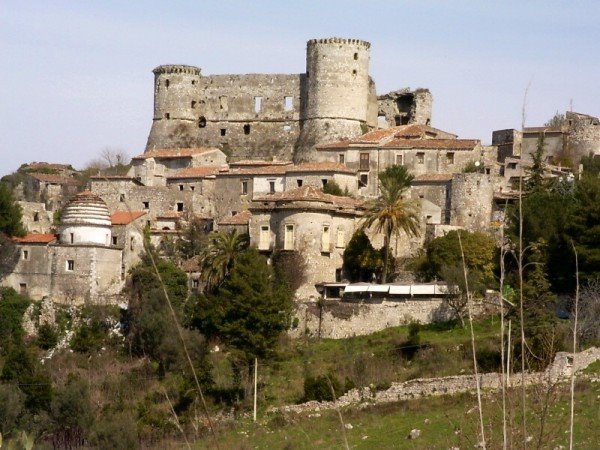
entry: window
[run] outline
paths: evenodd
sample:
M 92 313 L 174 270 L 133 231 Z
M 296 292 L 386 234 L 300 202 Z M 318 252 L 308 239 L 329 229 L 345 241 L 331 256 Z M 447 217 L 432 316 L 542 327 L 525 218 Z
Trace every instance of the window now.
M 368 174 L 361 174 L 358 181 L 358 187 L 360 188 L 367 187 L 368 183 Z
M 269 192 L 271 193 L 275 193 L 275 181 L 269 181 Z
M 424 164 L 425 154 L 424 152 L 419 152 L 416 154 L 416 158 L 417 164 Z
M 285 226 L 284 235 L 284 250 L 294 250 L 294 225 L 290 224 L 286 224 Z
M 193 279 L 192 282 L 192 288 L 196 290 L 199 288 L 199 280 L 197 279 Z
M 369 170 L 370 162 L 370 157 L 369 153 L 360 153 L 359 171 L 360 170 L 364 170 L 368 171 Z
M 69 271 L 73 271 L 75 266 L 74 261 L 75 260 L 67 260 L 66 263 L 66 270 Z
M 509 168 L 507 169 L 516 169 L 517 167 L 517 163 L 513 162 L 509 163 L 508 163 L 507 167 Z
M 19 286 L 19 291 L 21 295 L 26 295 L 27 293 L 27 284 L 25 283 L 20 283 Z
M 195 190 L 195 186 L 193 185 L 191 185 L 190 188 L 191 191 L 194 191 Z
M 74 242 L 74 233 L 70 233 L 70 243 L 73 244 Z
M 39 220 L 39 213 L 37 212 L 35 212 L 33 216 L 33 220 L 36 222 L 40 221 Z
M 338 157 L 338 162 L 341 164 L 345 164 L 345 155 L 343 154 L 339 154 Z
M 292 111 L 293 109 L 293 97 L 291 96 L 285 96 L 284 99 L 284 110 L 287 111 Z
M 225 128 L 221 128 L 220 131 L 220 135 L 222 136 L 226 136 L 226 130 Z
M 170 113 L 165 113 L 164 117 L 166 118 L 164 119 L 170 119 Z
M 402 154 L 396 154 L 396 160 L 395 164 L 400 166 L 404 165 L 404 155 Z
M 254 112 L 256 113 L 260 113 L 262 109 L 262 97 L 258 96 L 255 96 L 254 99 Z
M 454 156 L 455 156 L 454 152 L 448 152 L 446 155 L 446 160 L 447 164 L 454 164 Z
M 242 180 L 241 185 L 241 194 L 243 195 L 247 195 L 248 193 L 248 180 Z
M 296 180 L 297 184 L 298 187 L 302 187 L 303 183 L 303 180 L 302 179 L 298 179 Z
M 354 53 L 354 60 L 358 60 L 358 53 Z
M 339 228 L 338 228 L 337 232 L 336 241 L 336 247 L 340 248 L 344 248 L 345 246 L 345 234 L 343 229 Z
M 176 205 L 176 209 L 179 213 L 180 212 L 184 211 L 184 203 L 182 202 L 178 202 Z
M 112 245 L 116 246 L 118 243 L 118 237 L 116 236 L 112 236 Z
M 353 75 L 357 75 L 357 71 L 355 68 L 352 72 Z
M 168 88 L 170 84 L 170 80 L 168 79 L 166 79 L 165 82 L 165 86 Z
M 250 129 L 251 129 L 249 124 L 245 124 L 243 127 L 244 133 L 245 135 L 249 135 L 250 133 Z
M 119 199 L 120 202 L 124 202 L 125 200 L 125 194 L 122 194 L 121 192 Z
M 269 250 L 270 248 L 270 229 L 268 225 L 263 225 L 260 229 L 259 242 L 258 249 L 261 250 Z
M 183 191 L 184 189 L 184 185 L 182 184 L 181 183 L 178 187 L 179 191 Z
M 133 251 L 134 250 L 134 246 L 135 240 L 134 242 L 134 237 L 130 237 L 130 251 Z
M 204 116 L 200 116 L 198 120 L 198 126 L 199 128 L 203 128 L 206 127 L 206 122 L 207 124 L 206 118 Z
M 145 209 L 145 210 L 149 209 L 149 201 L 144 201 L 143 204 L 143 209 Z
M 324 225 L 322 229 L 321 246 L 321 251 L 324 252 L 328 253 L 331 251 L 330 246 L 330 226 L 328 225 Z
M 29 251 L 27 250 L 23 250 L 22 253 L 22 259 L 24 260 L 28 260 L 29 258 Z
M 196 103 L 198 102 L 195 101 L 191 101 L 191 107 L 193 110 L 196 106 Z
M 322 186 L 323 188 L 327 185 L 328 181 L 328 179 L 322 179 L 321 182 L 322 182 Z

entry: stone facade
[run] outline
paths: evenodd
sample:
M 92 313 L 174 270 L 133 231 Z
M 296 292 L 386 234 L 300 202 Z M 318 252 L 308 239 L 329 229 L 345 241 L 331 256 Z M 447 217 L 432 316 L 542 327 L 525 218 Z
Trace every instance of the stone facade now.
M 306 161 L 313 160 L 311 155 L 315 144 L 357 136 L 376 126 L 378 110 L 390 110 L 388 98 L 378 101 L 374 82 L 369 76 L 370 43 L 355 39 L 331 38 L 310 40 L 307 45 L 305 74 L 291 74 L 202 75 L 200 68 L 184 65 L 165 65 L 154 68 L 154 114 L 146 150 L 211 146 L 219 147 L 234 160 L 247 158 Z M 395 107 L 408 123 L 426 123 L 430 120 L 431 96 L 428 91 L 418 90 L 413 93 L 405 89 Z
M 22 214 L 22 223 L 28 232 L 39 234 L 50 233 L 53 227 L 53 212 L 46 210 L 46 203 L 36 202 L 19 201 L 18 203 L 21 208 Z

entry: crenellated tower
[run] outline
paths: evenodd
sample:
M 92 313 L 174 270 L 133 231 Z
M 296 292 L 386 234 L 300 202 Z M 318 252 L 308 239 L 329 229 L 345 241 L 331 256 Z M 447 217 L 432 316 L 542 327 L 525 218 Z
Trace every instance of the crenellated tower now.
M 199 123 L 202 116 L 200 112 L 199 89 L 201 74 L 200 68 L 186 65 L 162 65 L 154 68 L 154 109 L 153 122 L 146 147 L 146 151 L 163 148 L 173 148 L 192 147 L 198 145 L 198 128 L 205 124 Z
M 329 38 L 309 40 L 307 44 L 306 69 L 306 104 L 302 118 L 300 136 L 296 147 L 295 160 L 300 162 L 314 160 L 312 156 L 315 145 L 358 136 L 374 125 L 376 120 L 376 110 L 369 107 L 369 102 L 376 102 L 374 95 L 374 87 L 369 76 L 370 43 L 356 39 Z

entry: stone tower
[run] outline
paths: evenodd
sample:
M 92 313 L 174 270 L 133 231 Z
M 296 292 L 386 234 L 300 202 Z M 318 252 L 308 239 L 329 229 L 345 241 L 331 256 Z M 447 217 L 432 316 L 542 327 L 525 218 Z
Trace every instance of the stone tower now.
M 154 109 L 153 121 L 147 144 L 146 151 L 163 148 L 181 148 L 198 146 L 198 127 L 206 125 L 199 122 L 200 99 L 198 97 L 198 92 L 201 76 L 199 68 L 185 65 L 162 65 L 152 70 L 155 76 Z
M 329 38 L 309 40 L 307 44 L 306 91 L 304 98 L 305 104 L 300 133 L 294 156 L 296 162 L 315 160 L 312 155 L 315 145 L 353 137 L 363 134 L 376 123 L 376 97 L 374 87 L 369 76 L 370 43 L 356 39 Z M 374 108 L 369 108 L 369 103 L 375 104 Z

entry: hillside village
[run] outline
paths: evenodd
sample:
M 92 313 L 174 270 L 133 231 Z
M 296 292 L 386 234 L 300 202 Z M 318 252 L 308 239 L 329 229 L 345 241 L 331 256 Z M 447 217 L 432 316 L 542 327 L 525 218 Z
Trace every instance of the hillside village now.
M 14 251 L 2 261 L 1 285 L 43 306 L 30 330 L 34 335 L 45 320 L 71 308 L 106 307 L 135 312 L 144 290 L 134 290 L 150 252 L 185 273 L 186 292 L 181 297 L 218 298 L 220 285 L 205 270 L 203 249 L 224 236 L 241 236 L 274 269 L 279 281 L 293 279 L 289 320 L 282 330 L 293 339 L 331 338 L 346 339 L 382 331 L 391 327 L 428 326 L 473 316 L 484 322 L 517 302 L 498 283 L 498 267 L 489 268 L 472 299 L 465 267 L 466 301 L 457 309 L 455 299 L 464 295 L 462 281 L 423 268 L 435 245 L 445 237 L 480 249 L 489 248 L 493 258 L 516 247 L 507 240 L 514 223 L 514 212 L 525 196 L 543 184 L 547 190 L 571 189 L 600 160 L 600 119 L 568 110 L 549 125 L 491 131 L 491 145 L 435 127 L 434 94 L 427 89 L 401 88 L 381 95 L 369 73 L 370 43 L 356 39 L 326 38 L 307 42 L 305 74 L 203 75 L 199 67 L 165 64 L 154 69 L 154 109 L 146 149 L 115 167 L 94 172 L 76 170 L 65 161 L 31 162 L 4 178 L 21 210 L 24 232 L 9 239 Z M 405 178 L 393 205 L 404 205 L 403 214 L 415 218 L 389 231 L 374 221 L 367 227 L 375 205 L 389 193 L 385 180 L 399 173 Z M 364 232 L 378 262 L 360 274 L 347 252 Z M 582 277 L 598 273 L 598 266 L 582 249 Z M 581 243 L 594 251 L 597 239 Z M 571 289 L 572 280 L 555 276 Z M 210 341 L 210 330 L 198 327 Z M 188 244 L 193 251 L 176 250 Z M 534 368 L 544 371 L 549 362 Z

